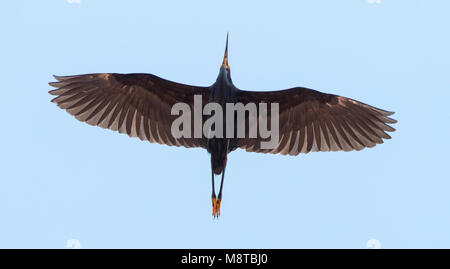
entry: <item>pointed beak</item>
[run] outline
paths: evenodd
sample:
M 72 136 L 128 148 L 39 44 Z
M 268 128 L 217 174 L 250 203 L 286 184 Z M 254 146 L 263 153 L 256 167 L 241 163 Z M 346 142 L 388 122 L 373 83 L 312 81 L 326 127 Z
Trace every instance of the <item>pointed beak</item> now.
M 225 51 L 224 55 L 223 62 L 221 66 L 221 67 L 226 69 L 230 69 L 230 67 L 228 63 L 228 34 L 227 32 L 226 45 Z

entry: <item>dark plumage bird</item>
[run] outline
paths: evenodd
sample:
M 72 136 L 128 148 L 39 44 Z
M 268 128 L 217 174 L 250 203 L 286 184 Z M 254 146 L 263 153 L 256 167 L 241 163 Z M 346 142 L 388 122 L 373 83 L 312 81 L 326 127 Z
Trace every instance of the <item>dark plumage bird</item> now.
M 212 181 L 212 204 L 214 217 L 219 217 L 224 176 L 228 153 L 239 148 L 252 152 L 295 155 L 316 151 L 346 151 L 357 150 L 383 143 L 383 139 L 392 138 L 386 133 L 396 130 L 388 125 L 397 122 L 389 117 L 393 113 L 341 96 L 319 92 L 311 89 L 299 87 L 278 91 L 255 92 L 241 90 L 235 87 L 231 79 L 228 61 L 228 35 L 224 58 L 216 82 L 208 87 L 190 86 L 169 81 L 151 74 L 128 74 L 104 73 L 67 76 L 54 76 L 58 82 L 48 83 L 57 89 L 48 92 L 56 97 L 52 101 L 81 121 L 127 134 L 131 137 L 138 137 L 143 140 L 171 146 L 198 147 L 206 149 L 211 155 Z M 195 94 L 200 96 L 204 107 L 207 103 L 214 102 L 225 108 L 226 103 L 258 104 L 263 103 L 279 103 L 279 142 L 275 147 L 268 149 L 261 147 L 262 137 L 250 138 L 246 129 L 246 136 L 242 138 L 222 138 L 218 137 L 208 138 L 203 134 L 199 137 L 175 137 L 171 131 L 171 125 L 177 117 L 171 114 L 172 106 L 177 103 L 186 103 L 193 111 Z M 216 197 L 214 183 L 214 174 L 222 174 L 219 192 Z M 273 113 L 268 105 L 268 121 Z M 202 115 L 204 121 L 211 116 Z

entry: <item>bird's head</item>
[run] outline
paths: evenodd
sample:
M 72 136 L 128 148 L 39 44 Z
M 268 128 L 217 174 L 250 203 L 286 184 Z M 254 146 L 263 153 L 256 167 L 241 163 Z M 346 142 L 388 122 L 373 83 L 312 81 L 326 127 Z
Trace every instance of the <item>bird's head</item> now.
M 228 34 L 227 32 L 226 44 L 224 56 L 222 64 L 221 64 L 219 77 L 223 77 L 227 78 L 231 83 L 230 66 L 228 62 Z
M 228 34 L 227 32 L 226 44 L 224 56 L 223 61 L 221 67 L 221 68 L 225 69 L 229 71 L 230 69 L 230 67 L 228 61 Z

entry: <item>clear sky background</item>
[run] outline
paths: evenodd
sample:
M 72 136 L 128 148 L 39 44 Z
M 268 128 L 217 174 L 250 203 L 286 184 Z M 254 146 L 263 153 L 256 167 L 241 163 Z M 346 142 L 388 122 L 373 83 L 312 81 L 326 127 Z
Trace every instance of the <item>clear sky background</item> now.
M 400 0 L 384 0 L 371 4 L 367 0 L 273 1 L 133 1 L 80 0 L 23 1 L 3 1 L 0 5 L 0 72 L 1 76 L 0 189 L 0 248 L 65 248 L 68 239 L 77 239 L 82 248 L 366 248 L 367 241 L 374 238 L 382 248 L 450 248 L 450 231 L 449 122 L 450 74 L 450 1 Z M 227 30 L 230 32 L 229 55 L 233 81 L 239 88 L 249 90 L 275 90 L 302 86 L 350 97 L 396 113 L 393 117 L 398 120 L 393 138 L 374 148 L 358 152 L 314 153 L 292 157 L 251 153 L 238 150 L 230 154 L 225 181 L 221 218 L 215 220 L 211 215 L 210 161 L 206 150 L 179 148 L 153 144 L 80 122 L 50 102 L 48 82 L 53 80 L 52 74 L 65 75 L 96 72 L 148 72 L 180 83 L 207 86 L 215 81 L 222 60 Z

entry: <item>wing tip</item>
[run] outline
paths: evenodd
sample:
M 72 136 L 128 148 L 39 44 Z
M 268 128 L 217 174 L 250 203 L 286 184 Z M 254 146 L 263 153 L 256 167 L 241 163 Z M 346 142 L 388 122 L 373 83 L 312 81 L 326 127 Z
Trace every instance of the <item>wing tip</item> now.
M 68 76 L 63 76 L 53 75 L 54 78 L 59 81 L 63 81 L 69 79 L 78 77 L 76 75 Z
M 391 118 L 388 118 L 392 121 L 389 123 L 394 124 L 398 123 L 399 122 L 395 119 Z
M 59 89 L 56 89 L 48 91 L 49 94 L 52 95 L 58 95 L 57 90 Z
M 386 116 L 390 116 L 396 113 L 392 111 L 381 110 L 382 109 L 380 109 L 384 115 Z
M 53 87 L 58 88 L 58 83 L 60 82 L 50 82 L 47 84 Z

